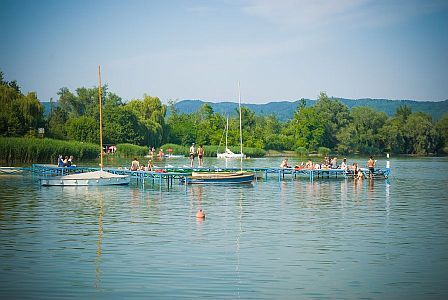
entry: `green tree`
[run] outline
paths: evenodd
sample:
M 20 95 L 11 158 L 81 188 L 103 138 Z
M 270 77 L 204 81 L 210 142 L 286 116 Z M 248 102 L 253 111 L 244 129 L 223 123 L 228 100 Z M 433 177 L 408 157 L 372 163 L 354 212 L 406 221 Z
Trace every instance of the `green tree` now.
M 0 115 L 0 134 L 4 136 L 11 136 L 36 135 L 37 131 L 37 128 L 43 125 L 43 107 L 37 98 L 36 93 L 31 92 L 26 95 L 22 94 L 16 81 L 6 82 L 3 77 L 3 73 L 1 73 L 0 86 L 0 102 L 1 106 Z
M 289 135 L 292 136 L 295 142 L 292 148 L 293 149 L 300 147 L 304 147 L 311 151 L 316 149 L 323 143 L 323 139 L 325 132 L 325 127 L 321 115 L 317 113 L 316 109 L 313 107 L 306 107 L 304 108 L 298 107 L 297 111 L 294 113 L 294 117 L 289 123 L 288 130 L 285 132 Z
M 387 115 L 382 112 L 378 112 L 369 107 L 356 107 L 352 109 L 351 114 L 352 122 L 338 133 L 338 137 L 339 141 L 338 150 L 345 152 L 359 152 L 367 154 L 379 153 L 383 147 L 383 141 L 381 137 L 380 131 L 387 119 Z
M 421 112 L 416 112 L 418 113 L 413 113 L 409 116 L 405 125 L 404 130 L 406 136 L 409 140 L 410 150 L 409 148 L 408 153 L 415 154 L 424 155 L 436 152 L 437 147 L 439 138 L 436 130 L 429 115 Z
M 69 139 L 75 140 L 83 142 L 95 143 L 99 144 L 99 123 L 95 119 L 91 117 L 82 116 L 80 117 L 75 117 L 70 119 L 67 123 L 67 128 L 66 126 L 67 134 Z
M 435 124 L 435 128 L 438 133 L 440 140 L 439 144 L 437 148 L 442 150 L 446 153 L 448 153 L 448 113 L 445 113 L 439 121 Z
M 68 116 L 67 112 L 60 107 L 57 107 L 51 111 L 48 117 L 48 136 L 57 139 L 67 139 L 67 137 L 66 124 L 68 120 Z
M 349 124 L 351 119 L 350 116 L 350 112 L 347 106 L 343 104 L 339 101 L 334 99 L 330 99 L 324 92 L 321 92 L 319 98 L 314 106 L 316 111 L 320 116 L 325 128 L 325 132 L 322 141 L 322 145 L 329 148 L 333 148 L 338 144 L 337 133 Z

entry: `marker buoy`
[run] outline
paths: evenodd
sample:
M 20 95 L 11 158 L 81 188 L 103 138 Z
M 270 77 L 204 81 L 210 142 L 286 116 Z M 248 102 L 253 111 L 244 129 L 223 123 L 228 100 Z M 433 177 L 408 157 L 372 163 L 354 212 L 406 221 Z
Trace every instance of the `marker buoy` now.
M 201 219 L 205 219 L 205 214 L 202 209 L 199 209 L 197 213 L 196 214 L 196 218 Z

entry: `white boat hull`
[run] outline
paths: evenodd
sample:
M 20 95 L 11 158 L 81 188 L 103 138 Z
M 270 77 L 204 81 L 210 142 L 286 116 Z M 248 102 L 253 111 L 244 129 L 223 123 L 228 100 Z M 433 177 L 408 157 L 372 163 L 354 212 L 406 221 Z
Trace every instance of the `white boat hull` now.
M 91 172 L 75 174 L 71 175 L 54 177 L 40 179 L 41 186 L 96 186 L 119 185 L 126 185 L 130 183 L 130 175 L 118 175 L 103 171 L 94 171 L 96 172 Z

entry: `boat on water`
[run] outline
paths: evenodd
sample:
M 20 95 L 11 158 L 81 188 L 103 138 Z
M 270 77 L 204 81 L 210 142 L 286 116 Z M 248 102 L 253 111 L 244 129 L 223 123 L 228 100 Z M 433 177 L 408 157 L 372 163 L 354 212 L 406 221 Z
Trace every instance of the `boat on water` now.
M 42 186 L 95 186 L 118 185 L 126 185 L 130 183 L 130 176 L 126 175 L 119 175 L 104 171 L 105 170 L 99 170 L 99 171 L 80 173 L 70 175 L 54 177 L 40 179 Z
M 40 182 L 42 186 L 96 186 L 119 185 L 125 185 L 130 183 L 130 175 L 120 175 L 111 173 L 103 170 L 103 153 L 102 130 L 102 104 L 101 81 L 100 66 L 98 66 L 98 72 L 99 84 L 98 88 L 99 100 L 99 111 L 100 145 L 100 170 L 98 171 L 87 172 L 55 177 L 41 178 Z
M 238 89 L 239 111 L 240 133 L 240 155 L 233 158 L 240 158 L 241 165 L 240 166 L 240 171 L 236 172 L 192 172 L 191 176 L 185 176 L 185 184 L 227 184 L 246 183 L 250 183 L 255 179 L 255 174 L 252 172 L 243 171 L 243 167 L 242 165 L 243 159 L 243 155 L 242 128 L 241 99 L 239 81 L 238 83 Z M 227 149 L 227 134 L 226 137 L 226 150 L 231 151 Z M 228 130 L 228 118 L 227 120 L 227 132 Z
M 23 172 L 23 169 L 14 167 L 0 167 L 0 174 L 5 174 L 9 175 L 14 174 L 19 174 Z
M 184 181 L 188 184 L 231 184 L 250 183 L 254 180 L 255 174 L 251 172 L 246 172 L 193 172 L 191 176 L 186 176 Z
M 241 150 L 241 153 L 235 153 L 231 151 L 228 147 L 228 135 L 229 119 L 227 118 L 225 133 L 226 134 L 225 139 L 225 151 L 222 153 L 217 152 L 217 158 L 232 159 L 237 159 L 246 158 L 246 156 Z

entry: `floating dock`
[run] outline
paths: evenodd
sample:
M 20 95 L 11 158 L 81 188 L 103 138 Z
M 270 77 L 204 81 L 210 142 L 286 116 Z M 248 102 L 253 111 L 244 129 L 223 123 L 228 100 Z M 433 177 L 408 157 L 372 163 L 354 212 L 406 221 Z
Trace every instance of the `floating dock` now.
M 166 183 L 168 187 L 172 186 L 175 180 L 181 182 L 185 181 L 185 177 L 191 175 L 192 172 L 221 172 L 232 171 L 230 172 L 240 171 L 240 168 L 203 167 L 199 168 L 171 167 L 158 167 L 153 171 L 134 171 L 124 168 L 104 168 L 104 170 L 114 174 L 125 175 L 130 175 L 132 179 L 143 183 L 146 181 L 162 184 Z M 312 181 L 316 179 L 343 178 L 353 177 L 353 174 L 348 173 L 342 169 L 306 169 L 284 168 L 247 167 L 242 170 L 256 173 L 255 180 L 263 179 L 267 181 L 269 177 L 274 177 L 279 181 L 299 178 L 308 179 Z M 49 176 L 63 176 L 71 174 L 96 171 L 100 168 L 90 167 L 58 167 L 55 165 L 33 164 L 31 170 L 35 174 L 45 178 Z M 385 171 L 376 168 L 374 176 L 375 179 L 386 179 L 390 173 L 389 168 Z M 361 169 L 366 177 L 368 177 L 368 169 Z

